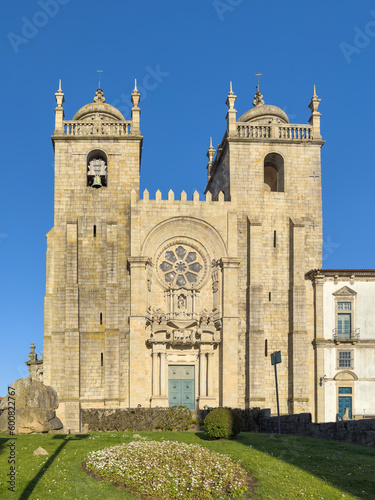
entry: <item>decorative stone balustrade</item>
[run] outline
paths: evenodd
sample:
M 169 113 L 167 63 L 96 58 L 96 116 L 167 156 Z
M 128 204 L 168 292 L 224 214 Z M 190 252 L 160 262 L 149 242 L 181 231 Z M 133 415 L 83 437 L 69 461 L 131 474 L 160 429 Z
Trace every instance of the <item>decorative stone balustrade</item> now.
M 308 125 L 253 125 L 246 123 L 237 122 L 237 127 L 238 137 L 242 138 L 257 139 L 295 140 L 312 140 L 312 127 Z
M 95 121 L 91 122 L 75 121 L 63 121 L 64 129 L 64 135 L 75 136 L 105 135 L 123 136 L 130 135 L 131 131 L 131 121 L 118 122 Z
M 242 124 L 238 124 L 237 127 L 239 137 L 250 138 L 271 138 L 271 127 L 269 126 L 254 125 Z
M 307 140 L 312 140 L 312 127 L 305 125 L 288 125 L 286 126 L 278 126 L 279 132 L 278 139 L 286 139 Z

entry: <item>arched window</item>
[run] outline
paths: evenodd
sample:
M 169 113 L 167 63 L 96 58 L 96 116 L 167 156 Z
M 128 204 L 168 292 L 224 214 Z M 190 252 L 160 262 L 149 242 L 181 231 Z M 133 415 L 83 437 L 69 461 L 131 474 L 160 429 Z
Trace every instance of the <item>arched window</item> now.
M 103 151 L 99 150 L 93 150 L 88 154 L 87 159 L 87 186 L 95 188 L 106 187 L 107 185 L 107 156 Z
M 275 192 L 284 192 L 284 161 L 282 156 L 276 153 L 268 153 L 264 160 L 264 186 L 265 190 Z

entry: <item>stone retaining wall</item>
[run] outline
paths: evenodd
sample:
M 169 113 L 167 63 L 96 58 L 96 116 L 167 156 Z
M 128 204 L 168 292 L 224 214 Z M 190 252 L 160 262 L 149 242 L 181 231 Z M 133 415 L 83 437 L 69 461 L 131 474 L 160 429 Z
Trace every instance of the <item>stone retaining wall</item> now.
M 293 434 L 307 437 L 340 441 L 358 445 L 375 447 L 375 419 L 351 420 L 322 423 L 313 423 L 311 417 L 311 413 L 300 413 L 302 414 L 287 415 L 281 416 L 281 434 Z M 265 417 L 260 420 L 260 432 L 269 433 L 278 433 L 278 421 L 277 417 Z

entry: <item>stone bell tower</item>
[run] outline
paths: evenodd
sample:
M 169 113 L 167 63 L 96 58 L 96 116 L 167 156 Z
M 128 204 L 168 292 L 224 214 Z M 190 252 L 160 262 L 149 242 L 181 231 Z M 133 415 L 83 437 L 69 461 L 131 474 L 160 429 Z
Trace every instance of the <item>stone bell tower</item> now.
M 258 86 L 252 107 L 237 120 L 234 106 L 236 98 L 231 85 L 227 100 L 227 129 L 216 155 L 211 143 L 208 153 L 208 178 L 206 193 L 211 193 L 213 200 L 217 200 L 220 192 L 224 192 L 225 200 L 237 202 L 238 244 L 240 263 L 238 295 L 241 324 L 239 335 L 240 355 L 245 362 L 240 369 L 245 384 L 238 391 L 244 395 L 247 406 L 275 406 L 274 378 L 269 356 L 274 350 L 282 350 L 282 363 L 279 368 L 281 413 L 313 412 L 314 388 L 314 355 L 312 344 L 314 338 L 313 305 L 310 301 L 305 275 L 308 270 L 321 267 L 322 248 L 321 148 L 324 143 L 320 133 L 319 99 L 315 89 L 309 106 L 311 113 L 309 124 L 291 124 L 283 109 L 265 103 Z
M 130 287 L 127 264 L 130 248 L 130 206 L 131 190 L 138 195 L 142 139 L 140 131 L 140 95 L 136 87 L 131 96 L 133 106 L 130 120 L 126 120 L 117 109 L 106 103 L 102 88 L 97 89 L 93 102 L 79 109 L 72 120 L 64 120 L 64 95 L 60 84 L 56 95 L 55 130 L 52 138 L 55 154 L 55 200 L 54 226 L 47 236 L 47 278 L 45 302 L 44 367 L 44 383 L 55 388 L 58 394 L 60 405 L 58 413 L 67 430 L 80 431 L 80 408 L 93 406 L 120 407 L 126 404 L 128 380 L 128 326 Z

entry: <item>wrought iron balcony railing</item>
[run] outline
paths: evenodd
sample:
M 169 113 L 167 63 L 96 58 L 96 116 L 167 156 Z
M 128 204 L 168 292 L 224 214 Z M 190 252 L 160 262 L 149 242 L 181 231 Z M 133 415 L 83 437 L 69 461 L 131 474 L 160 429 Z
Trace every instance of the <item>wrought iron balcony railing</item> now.
M 355 342 L 359 340 L 360 338 L 360 328 L 356 328 L 355 330 L 351 331 L 342 330 L 342 329 L 335 328 L 334 330 L 333 328 L 333 339 L 336 343 L 345 342 Z

